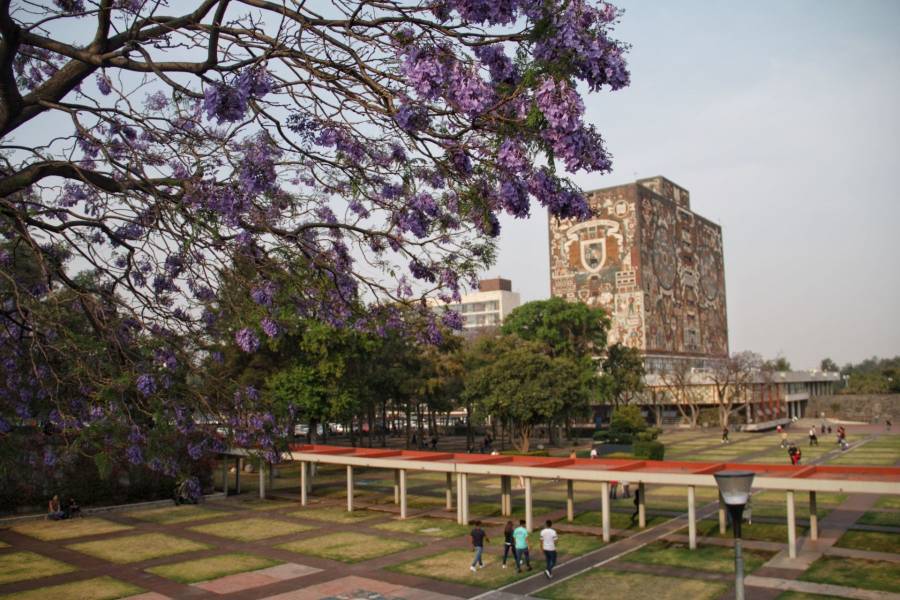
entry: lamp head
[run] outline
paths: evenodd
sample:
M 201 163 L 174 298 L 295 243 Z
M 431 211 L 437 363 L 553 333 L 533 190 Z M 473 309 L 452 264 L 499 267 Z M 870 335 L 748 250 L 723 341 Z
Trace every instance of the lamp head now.
M 748 471 L 722 471 L 714 474 L 719 490 L 726 505 L 733 506 L 744 506 L 748 501 L 755 473 Z

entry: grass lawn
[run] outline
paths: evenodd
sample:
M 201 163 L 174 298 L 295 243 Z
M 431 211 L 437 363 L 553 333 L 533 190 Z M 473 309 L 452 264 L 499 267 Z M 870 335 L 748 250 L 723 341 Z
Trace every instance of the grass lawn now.
M 742 527 L 742 538 L 750 540 L 780 542 L 786 543 L 788 538 L 787 525 L 756 522 L 751 525 L 745 522 Z M 733 534 L 729 527 L 724 534 L 719 534 L 718 520 L 702 520 L 697 523 L 697 531 L 699 536 L 732 538 Z M 807 534 L 807 528 L 798 525 L 796 529 L 798 539 Z M 678 532 L 687 535 L 687 527 Z
M 281 561 L 240 553 L 233 553 L 224 555 L 172 564 L 162 565 L 146 569 L 146 571 L 180 583 L 189 584 L 217 579 L 229 575 L 271 567 L 282 563 Z
M 126 513 L 126 516 L 149 522 L 166 525 L 224 516 L 229 514 L 221 511 L 195 505 L 188 505 L 186 506 L 179 506 L 167 507 L 143 510 Z
M 872 525 L 894 527 L 900 527 L 900 512 L 884 512 L 870 511 L 863 514 L 856 522 L 858 524 Z
M 470 519 L 501 516 L 501 509 L 499 500 L 495 503 L 487 503 L 483 502 L 471 504 L 469 508 Z M 515 522 L 525 518 L 525 507 L 513 505 L 512 514 L 509 518 Z M 539 517 L 551 513 L 554 509 L 550 507 L 533 504 L 533 517 Z
M 547 598 L 553 600 L 592 600 L 602 596 L 608 598 L 652 598 L 656 600 L 682 600 L 687 597 L 693 600 L 713 600 L 723 595 L 728 588 L 727 584 L 677 577 L 669 577 L 647 574 L 600 569 L 594 569 L 538 593 L 536 597 Z
M 70 520 L 58 521 L 50 521 L 44 520 L 27 522 L 10 528 L 15 532 L 46 541 L 50 541 L 102 534 L 133 529 L 131 526 L 118 524 L 110 521 L 98 518 L 71 519 Z
M 569 533 L 561 533 L 557 544 L 560 557 L 567 556 L 578 556 L 596 550 L 604 545 L 601 537 L 589 535 Z M 537 536 L 535 536 L 534 547 L 534 555 L 542 555 L 539 549 L 540 545 Z
M 900 496 L 883 496 L 875 503 L 875 508 L 890 509 L 900 509 Z
M 732 573 L 734 569 L 734 550 L 729 547 L 706 545 L 700 545 L 694 550 L 690 550 L 687 544 L 674 542 L 658 541 L 643 547 L 634 552 L 627 554 L 623 559 L 627 561 L 656 565 L 663 565 L 723 573 Z M 775 553 L 744 549 L 744 556 L 745 572 L 750 573 L 764 564 Z
M 809 569 L 800 576 L 801 580 L 845 586 L 893 592 L 900 592 L 900 570 L 895 563 L 883 561 L 871 561 L 851 558 L 823 556 L 814 562 Z
M 69 545 L 68 548 L 119 564 L 125 564 L 188 552 L 208 549 L 212 546 L 160 533 L 149 533 L 106 540 L 80 543 Z
M 825 595 L 814 594 L 799 592 L 788 591 L 783 593 L 776 598 L 776 600 L 842 600 L 838 597 Z
M 845 532 L 838 540 L 834 546 L 863 550 L 896 553 L 900 553 L 900 534 L 894 533 L 875 532 L 854 530 L 850 530 Z
M 353 563 L 387 555 L 420 546 L 418 543 L 351 532 L 339 532 L 331 534 L 290 543 L 282 544 L 277 547 L 285 550 L 344 562 Z
M 142 593 L 143 589 L 128 583 L 108 577 L 100 577 L 71 583 L 44 587 L 22 592 L 0 596 L 4 600 L 45 600 L 55 598 L 70 600 L 113 600 Z
M 442 538 L 451 538 L 469 534 L 470 528 L 458 524 L 452 521 L 441 519 L 424 517 L 404 520 L 393 520 L 389 522 L 375 525 L 374 528 L 390 531 Z
M 531 572 L 523 570 L 523 574 L 517 574 L 512 559 L 510 568 L 501 569 L 502 555 L 495 547 L 485 551 L 483 555 L 484 568 L 473 573 L 469 568 L 474 556 L 473 551 L 461 549 L 451 550 L 434 555 L 387 567 L 387 570 L 490 589 L 500 587 L 539 571 L 542 563 L 539 552 L 532 552 L 531 561 L 535 570 Z
M 297 533 L 314 529 L 312 526 L 279 520 L 260 518 L 247 518 L 236 521 L 213 523 L 189 527 L 193 531 L 241 541 L 254 541 L 272 537 Z
M 78 569 L 70 565 L 32 552 L 23 551 L 0 554 L 0 584 L 5 584 L 20 581 L 40 578 L 74 571 Z
M 589 526 L 602 527 L 602 513 L 599 511 L 588 511 L 574 515 L 573 524 Z M 619 529 L 638 529 L 637 518 L 632 524 L 629 513 L 610 511 L 610 517 L 611 527 Z M 647 515 L 647 526 L 650 527 L 668 521 L 670 517 L 651 515 Z
M 861 450 L 856 452 L 851 451 L 848 453 L 840 455 L 839 457 L 828 462 L 828 464 L 837 465 L 847 464 L 852 465 L 875 466 L 893 466 L 896 462 L 898 458 L 897 452 L 887 453 L 883 452 L 877 453 L 863 453 Z
M 340 507 L 324 507 L 320 508 L 309 508 L 299 511 L 290 513 L 290 516 L 328 522 L 345 524 L 358 522 L 377 518 L 382 515 L 364 510 L 356 510 L 349 512 Z

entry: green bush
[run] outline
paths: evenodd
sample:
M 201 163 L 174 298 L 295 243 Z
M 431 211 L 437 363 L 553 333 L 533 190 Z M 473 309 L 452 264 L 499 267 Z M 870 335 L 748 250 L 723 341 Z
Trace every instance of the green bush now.
M 661 442 L 655 441 L 636 441 L 633 446 L 633 453 L 636 458 L 652 460 L 664 460 L 665 447 Z
M 639 407 L 635 405 L 627 405 L 616 408 L 612 416 L 609 429 L 612 432 L 635 434 L 647 430 L 648 426 L 646 420 L 643 416 Z
M 634 437 L 630 432 L 615 431 L 611 429 L 596 432 L 593 437 L 594 441 L 605 443 L 629 445 L 633 443 Z
M 501 455 L 529 456 L 550 456 L 549 451 L 547 450 L 531 450 L 525 453 L 519 452 L 511 449 L 509 450 L 505 450 L 500 452 Z

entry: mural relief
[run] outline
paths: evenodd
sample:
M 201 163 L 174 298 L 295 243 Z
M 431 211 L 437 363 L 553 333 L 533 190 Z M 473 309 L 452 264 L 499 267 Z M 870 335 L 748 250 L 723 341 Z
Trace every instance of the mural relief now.
M 698 354 L 712 356 L 727 356 L 728 344 L 721 229 L 690 211 L 688 192 L 662 177 L 593 192 L 587 196 L 595 218 L 585 222 L 550 220 L 551 294 L 604 309 L 611 317 L 610 343 L 620 342 L 648 353 Z M 673 197 L 660 197 L 659 192 Z

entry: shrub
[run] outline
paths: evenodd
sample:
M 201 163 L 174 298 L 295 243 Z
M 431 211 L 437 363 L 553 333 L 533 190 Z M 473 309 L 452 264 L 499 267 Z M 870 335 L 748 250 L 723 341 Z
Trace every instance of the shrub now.
M 611 429 L 596 432 L 593 437 L 594 441 L 603 443 L 629 445 L 633 443 L 635 437 L 629 432 L 615 431 Z
M 612 416 L 609 431 L 614 432 L 634 434 L 644 431 L 648 428 L 647 421 L 643 416 L 639 407 L 635 405 L 627 405 L 616 408 Z
M 655 441 L 638 441 L 634 443 L 633 449 L 633 453 L 636 458 L 655 460 L 664 460 L 664 455 L 665 451 L 664 446 L 661 442 Z

